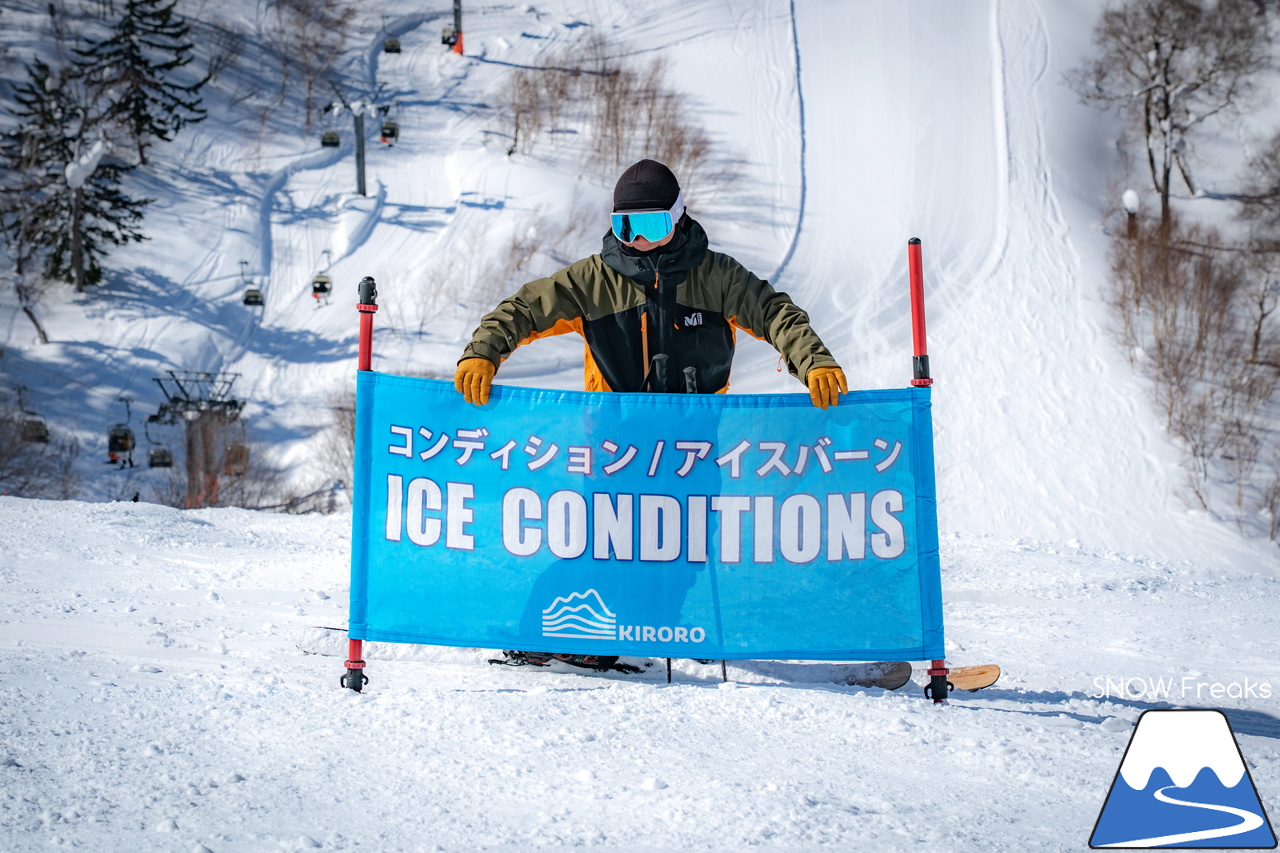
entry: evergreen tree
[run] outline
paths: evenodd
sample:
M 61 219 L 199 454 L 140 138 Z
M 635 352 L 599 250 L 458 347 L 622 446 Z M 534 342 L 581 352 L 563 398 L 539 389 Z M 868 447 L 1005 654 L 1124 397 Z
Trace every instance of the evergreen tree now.
M 185 125 L 203 120 L 207 116 L 198 93 L 206 79 L 187 85 L 176 82 L 177 72 L 192 62 L 193 45 L 188 38 L 190 27 L 182 17 L 175 13 L 176 0 L 128 0 L 123 15 L 108 38 L 75 51 L 81 57 L 78 62 L 91 86 L 110 101 L 106 115 L 113 123 L 125 129 L 136 146 L 139 164 L 146 164 L 146 150 L 154 139 L 170 142 Z
M 73 283 L 78 292 L 102 279 L 101 261 L 107 254 L 106 243 L 122 245 L 147 239 L 137 227 L 143 219 L 142 209 L 154 199 L 133 199 L 124 194 L 120 187 L 122 176 L 133 169 L 132 165 L 104 156 L 80 186 L 63 184 L 64 192 L 51 196 L 44 218 L 50 226 L 43 236 L 49 241 L 44 272 L 47 276 Z
M 68 96 L 65 79 L 53 73 L 48 65 L 38 58 L 26 67 L 27 79 L 15 86 L 14 99 L 16 106 L 8 110 L 21 121 L 18 127 L 0 136 L 0 160 L 6 168 L 0 174 L 0 224 L 16 272 L 21 276 L 47 242 L 42 236 L 49 224 L 41 218 L 51 212 L 50 197 L 59 192 L 58 183 L 62 168 L 71 158 L 72 149 L 66 136 L 68 117 L 76 112 Z
M 41 342 L 48 343 L 48 337 L 34 310 L 39 290 L 37 265 L 41 250 L 39 215 L 43 201 L 55 188 L 57 174 L 46 165 L 61 161 L 59 129 L 52 119 L 59 107 L 43 108 L 59 89 L 46 64 L 37 60 L 27 71 L 27 81 L 15 83 L 13 93 L 18 109 L 13 111 L 30 121 L 0 135 L 0 232 L 13 265 L 12 279 L 19 306 L 32 323 Z
M 4 229 L 12 251 L 26 261 L 42 255 L 45 276 L 73 283 L 78 291 L 102 279 L 101 259 L 107 255 L 107 243 L 118 245 L 146 239 L 138 228 L 144 208 L 152 199 L 132 199 L 121 191 L 122 176 L 134 167 L 104 155 L 105 145 L 78 98 L 74 79 L 65 74 L 54 75 L 46 64 L 37 59 L 27 67 L 27 81 L 16 88 L 14 114 L 20 121 L 19 129 L 0 140 L 0 154 L 7 166 L 2 208 Z

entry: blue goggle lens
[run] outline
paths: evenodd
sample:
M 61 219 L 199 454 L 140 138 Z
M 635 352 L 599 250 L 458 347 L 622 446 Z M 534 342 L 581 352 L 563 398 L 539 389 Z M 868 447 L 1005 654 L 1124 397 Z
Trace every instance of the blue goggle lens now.
M 624 243 L 630 243 L 640 236 L 651 242 L 657 242 L 670 234 L 674 227 L 670 211 L 612 213 L 611 218 L 612 229 L 616 237 Z

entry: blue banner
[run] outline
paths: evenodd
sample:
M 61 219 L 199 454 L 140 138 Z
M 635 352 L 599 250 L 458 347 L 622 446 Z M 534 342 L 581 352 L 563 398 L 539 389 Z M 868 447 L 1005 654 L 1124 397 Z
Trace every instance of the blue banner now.
M 807 395 L 671 395 L 571 392 L 495 386 L 488 406 L 467 405 L 450 383 L 363 371 L 358 374 L 350 637 L 367 640 L 572 653 L 719 659 L 924 660 L 944 657 L 929 388 L 853 392 L 825 412 L 812 406 Z

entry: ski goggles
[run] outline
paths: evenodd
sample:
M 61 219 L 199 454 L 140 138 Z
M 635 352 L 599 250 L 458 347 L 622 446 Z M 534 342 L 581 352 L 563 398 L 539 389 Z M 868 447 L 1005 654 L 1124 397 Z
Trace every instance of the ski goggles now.
M 641 237 L 651 242 L 657 242 L 671 234 L 685 210 L 681 192 L 672 207 L 668 210 L 634 211 L 616 212 L 611 215 L 611 226 L 616 237 L 623 243 L 630 243 Z

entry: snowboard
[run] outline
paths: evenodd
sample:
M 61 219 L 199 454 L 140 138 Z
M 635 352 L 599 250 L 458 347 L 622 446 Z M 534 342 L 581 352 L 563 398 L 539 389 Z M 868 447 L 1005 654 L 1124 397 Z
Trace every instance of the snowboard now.
M 1000 666 L 993 664 L 987 664 L 951 668 L 947 678 L 950 690 L 962 690 L 972 692 L 991 686 L 998 680 L 1001 674 Z
M 887 690 L 895 690 L 910 682 L 913 668 L 909 662 L 897 661 L 883 661 L 848 665 L 848 669 L 843 678 L 838 679 L 837 683 L 852 686 L 881 688 Z
M 716 666 L 724 679 L 746 684 L 757 683 L 823 684 L 832 683 L 841 685 L 895 690 L 906 684 L 911 678 L 912 668 L 910 663 L 898 661 L 881 661 L 846 663 L 836 663 L 819 661 L 741 660 L 728 661 L 728 673 L 720 660 L 692 659 L 688 662 Z
M 765 661 L 736 660 L 731 662 L 737 676 L 761 675 L 776 683 L 832 683 L 849 686 L 896 690 L 910 681 L 912 672 L 911 663 L 898 661 L 884 661 L 849 663 Z M 656 674 L 662 670 L 659 659 L 629 658 L 635 663 L 626 663 L 620 660 L 598 668 L 578 663 L 554 660 L 533 668 L 564 672 L 556 666 L 563 664 L 581 672 L 593 669 L 634 674 Z M 727 677 L 723 661 L 708 659 L 687 659 L 681 668 L 689 675 L 688 664 L 693 663 L 717 667 L 724 680 L 739 680 Z M 492 658 L 488 663 L 497 664 L 505 662 Z M 669 681 L 672 669 L 668 666 L 666 671 Z
M 581 670 L 596 672 L 620 672 L 630 674 L 637 674 L 643 672 L 642 668 L 632 664 L 621 662 L 617 656 L 606 656 L 575 654 L 559 654 L 528 652 L 513 652 L 503 651 L 504 658 L 488 658 L 489 665 L 502 665 L 515 667 L 530 666 L 538 668 L 549 668 L 558 663 Z

